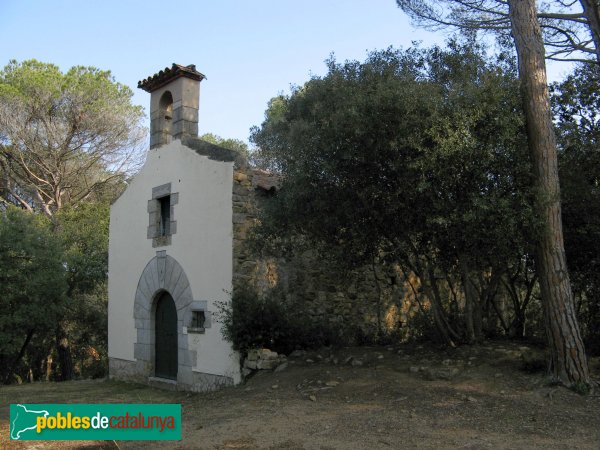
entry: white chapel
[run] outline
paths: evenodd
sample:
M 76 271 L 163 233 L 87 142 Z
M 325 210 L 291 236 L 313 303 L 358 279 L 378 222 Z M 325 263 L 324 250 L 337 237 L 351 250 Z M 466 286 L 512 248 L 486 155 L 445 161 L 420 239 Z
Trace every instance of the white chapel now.
M 233 269 L 233 223 L 232 190 L 237 153 L 197 139 L 200 83 L 205 77 L 192 66 L 173 65 L 142 81 L 137 86 L 150 93 L 151 128 L 150 149 L 144 166 L 117 201 L 112 205 L 110 218 L 108 335 L 109 370 L 111 378 L 136 381 L 184 390 L 204 391 L 238 383 L 240 379 L 239 356 L 223 338 L 220 327 L 214 316 L 218 302 L 228 302 L 232 291 Z

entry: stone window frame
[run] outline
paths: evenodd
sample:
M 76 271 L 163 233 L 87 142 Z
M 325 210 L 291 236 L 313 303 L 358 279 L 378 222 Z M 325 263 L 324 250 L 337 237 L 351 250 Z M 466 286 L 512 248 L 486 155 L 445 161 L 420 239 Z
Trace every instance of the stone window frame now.
M 192 334 L 204 334 L 207 329 L 211 328 L 212 324 L 212 313 L 208 309 L 207 301 L 193 301 L 189 306 L 184 315 L 183 322 L 187 329 L 187 333 Z M 192 325 L 195 312 L 203 312 L 205 320 L 204 321 L 203 327 L 193 327 Z
M 152 244 L 153 248 L 171 245 L 172 241 L 172 235 L 176 234 L 177 230 L 177 222 L 175 219 L 175 207 L 179 201 L 179 193 L 172 193 L 172 185 L 170 182 L 152 188 L 152 199 L 148 200 L 147 209 L 149 217 L 149 224 L 147 230 L 147 238 L 152 240 Z M 169 196 L 170 210 L 170 219 L 167 233 L 163 235 L 161 232 L 161 199 L 163 199 Z

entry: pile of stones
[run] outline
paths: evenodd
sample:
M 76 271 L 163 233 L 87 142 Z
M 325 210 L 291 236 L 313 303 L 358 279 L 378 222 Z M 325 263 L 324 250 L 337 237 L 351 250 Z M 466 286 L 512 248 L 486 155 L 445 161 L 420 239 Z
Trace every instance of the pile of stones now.
M 285 355 L 281 355 L 268 349 L 253 349 L 249 351 L 244 363 L 243 370 L 245 376 L 247 376 L 254 371 L 259 370 L 273 370 L 287 365 L 287 359 Z

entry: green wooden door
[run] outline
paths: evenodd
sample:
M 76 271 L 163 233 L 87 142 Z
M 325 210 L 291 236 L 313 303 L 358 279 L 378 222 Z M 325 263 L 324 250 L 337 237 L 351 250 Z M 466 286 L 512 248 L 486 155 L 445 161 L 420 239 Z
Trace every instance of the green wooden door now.
M 177 311 L 173 299 L 168 293 L 163 293 L 158 300 L 156 308 L 155 327 L 155 375 L 162 378 L 177 379 L 178 359 Z

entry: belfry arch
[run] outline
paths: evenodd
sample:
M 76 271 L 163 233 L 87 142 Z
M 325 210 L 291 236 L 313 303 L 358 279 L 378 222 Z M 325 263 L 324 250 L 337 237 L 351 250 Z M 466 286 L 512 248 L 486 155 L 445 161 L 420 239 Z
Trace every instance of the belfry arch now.
M 160 142 L 162 144 L 167 144 L 172 141 L 173 131 L 173 97 L 170 91 L 166 90 L 162 95 L 159 101 L 159 107 L 160 121 L 159 119 L 161 137 Z

